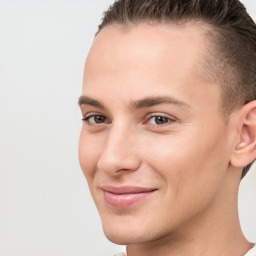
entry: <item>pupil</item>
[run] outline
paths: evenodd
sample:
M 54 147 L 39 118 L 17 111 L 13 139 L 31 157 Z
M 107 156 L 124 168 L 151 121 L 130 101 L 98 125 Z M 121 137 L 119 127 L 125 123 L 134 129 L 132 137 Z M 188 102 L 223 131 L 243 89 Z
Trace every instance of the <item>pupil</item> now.
M 94 118 L 96 123 L 102 123 L 106 120 L 105 119 L 103 116 L 97 115 L 96 114 L 95 118 Z
M 157 117 L 156 118 L 155 122 L 156 120 L 156 124 L 163 124 L 167 122 L 168 121 L 167 118 L 159 116 Z

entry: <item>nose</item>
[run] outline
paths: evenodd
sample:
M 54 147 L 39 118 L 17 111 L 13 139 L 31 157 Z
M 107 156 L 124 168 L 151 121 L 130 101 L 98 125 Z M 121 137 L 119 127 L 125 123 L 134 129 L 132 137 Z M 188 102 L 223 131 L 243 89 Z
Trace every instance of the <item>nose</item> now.
M 109 176 L 113 176 L 118 175 L 124 172 L 131 171 L 136 171 L 140 166 L 141 162 L 138 155 L 136 150 L 138 145 L 137 146 L 138 141 L 136 137 L 132 131 L 127 129 L 122 129 L 124 128 L 120 127 L 111 128 L 108 132 L 106 140 L 103 149 L 102 153 L 98 161 L 97 166 L 99 170 L 106 172 Z

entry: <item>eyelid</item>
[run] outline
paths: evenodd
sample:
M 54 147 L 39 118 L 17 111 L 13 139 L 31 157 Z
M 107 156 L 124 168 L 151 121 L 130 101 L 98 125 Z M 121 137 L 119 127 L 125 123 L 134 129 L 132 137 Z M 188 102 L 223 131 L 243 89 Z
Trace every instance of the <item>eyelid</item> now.
M 149 119 L 153 117 L 160 117 L 158 116 L 168 118 L 172 120 L 177 120 L 177 118 L 172 115 L 164 113 L 158 112 L 153 112 L 149 113 L 146 117 L 146 119 Z
M 86 119 L 93 116 L 99 115 L 100 116 L 104 116 L 105 118 L 109 118 L 104 114 L 99 112 L 93 111 L 88 111 L 90 112 L 85 112 L 87 113 L 83 114 L 83 119 Z

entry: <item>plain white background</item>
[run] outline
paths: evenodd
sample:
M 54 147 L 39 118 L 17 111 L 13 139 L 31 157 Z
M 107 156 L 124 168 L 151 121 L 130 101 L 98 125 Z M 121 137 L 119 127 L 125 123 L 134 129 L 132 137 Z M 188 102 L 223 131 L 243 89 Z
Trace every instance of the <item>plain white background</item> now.
M 114 0 L 60 0 L 30 1 L 0 0 L 0 256 L 107 256 L 124 249 L 107 241 L 103 234 L 99 217 L 91 198 L 83 175 L 78 162 L 78 141 L 81 124 L 81 117 L 77 103 L 81 91 L 83 68 L 85 59 L 103 12 Z M 241 184 L 239 205 L 242 227 L 248 239 L 256 242 L 256 168 L 254 168 Z M 252 16 L 256 18 L 256 1 L 248 0 L 244 2 Z

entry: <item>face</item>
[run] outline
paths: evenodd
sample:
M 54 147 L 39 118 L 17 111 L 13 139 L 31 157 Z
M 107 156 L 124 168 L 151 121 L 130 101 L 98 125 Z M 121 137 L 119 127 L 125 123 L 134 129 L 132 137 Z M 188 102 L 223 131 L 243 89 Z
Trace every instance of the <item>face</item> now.
M 199 28 L 190 26 L 182 28 L 160 25 L 153 26 L 139 25 L 132 27 L 123 28 L 116 26 L 105 27 L 97 36 L 90 51 L 85 65 L 83 90 L 80 100 L 82 113 L 84 120 L 81 132 L 79 150 L 80 165 L 88 182 L 92 196 L 98 209 L 106 236 L 112 241 L 119 244 L 144 243 L 183 232 L 205 215 L 213 212 L 213 203 L 220 196 L 227 171 L 231 146 L 230 129 L 220 112 L 221 100 L 221 93 L 218 85 L 207 82 L 202 75 L 200 63 L 207 51 L 204 46 L 205 39 Z

